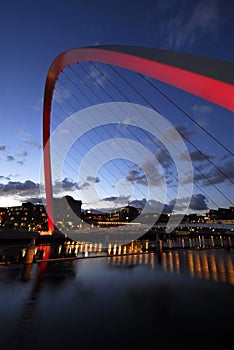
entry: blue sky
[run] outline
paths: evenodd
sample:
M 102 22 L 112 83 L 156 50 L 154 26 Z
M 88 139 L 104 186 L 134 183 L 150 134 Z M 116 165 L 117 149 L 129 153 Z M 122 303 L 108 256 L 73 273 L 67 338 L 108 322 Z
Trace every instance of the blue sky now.
M 45 81 L 50 64 L 56 56 L 67 49 L 104 44 L 115 44 L 147 46 L 205 56 L 233 62 L 234 58 L 233 38 L 234 32 L 234 24 L 233 20 L 234 4 L 227 0 L 212 0 L 188 1 L 184 0 L 140 1 L 119 0 L 115 1 L 78 1 L 68 0 L 10 1 L 0 3 L 0 41 L 1 45 L 0 114 L 1 129 L 0 150 L 1 169 L 0 174 L 0 206 L 17 205 L 26 200 L 40 197 L 39 186 L 40 179 L 39 175 L 42 152 L 42 105 Z M 233 151 L 233 113 L 174 88 L 158 84 L 162 89 L 220 141 Z M 196 145 L 234 180 L 233 160 L 209 138 L 201 138 L 195 126 L 182 119 L 178 112 L 172 111 L 166 104 L 161 106 L 172 124 L 179 128 L 184 127 Z M 201 188 L 205 189 L 203 195 L 197 188 L 193 195 L 202 196 L 208 207 L 215 207 L 206 199 L 206 193 L 219 206 L 229 207 L 234 200 L 233 186 L 226 180 L 211 165 L 207 170 L 195 150 L 190 149 L 192 159 L 199 168 L 204 170 L 216 185 L 229 198 L 229 202 L 203 180 L 199 178 L 199 173 L 194 174 Z M 136 184 L 138 170 L 128 169 L 125 176 Z M 67 183 L 71 195 L 75 194 L 74 187 L 75 179 L 68 179 Z M 110 192 L 106 199 L 109 204 L 116 194 Z M 145 199 L 139 195 L 131 199 L 140 201 Z M 88 185 L 95 182 L 95 177 L 89 177 Z M 173 203 L 173 194 L 169 200 Z

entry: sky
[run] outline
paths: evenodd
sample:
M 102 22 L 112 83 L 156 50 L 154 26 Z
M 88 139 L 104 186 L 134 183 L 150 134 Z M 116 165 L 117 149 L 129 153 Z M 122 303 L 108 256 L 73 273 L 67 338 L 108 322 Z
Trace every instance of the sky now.
M 57 55 L 68 49 L 109 44 L 145 46 L 209 57 L 234 62 L 234 50 L 233 46 L 234 24 L 233 20 L 234 6 L 233 1 L 223 0 L 200 0 L 196 1 L 178 0 L 154 0 L 82 1 L 69 0 L 9 1 L 0 3 L 0 41 L 1 45 L 0 88 L 0 121 L 1 125 L 0 154 L 1 167 L 0 174 L 0 207 L 15 206 L 29 200 L 36 202 L 40 200 L 40 176 L 42 156 L 42 119 L 43 97 L 46 77 L 50 65 Z M 204 100 L 161 84 L 162 88 L 206 130 L 233 152 L 233 130 L 234 124 L 233 113 Z M 204 212 L 213 207 L 228 207 L 233 205 L 234 199 L 233 185 L 212 165 L 204 161 L 196 150 L 188 147 L 193 164 L 203 171 L 224 196 L 195 170 L 194 177 L 200 188 L 195 189 L 191 198 L 190 209 L 197 212 Z M 162 105 L 161 110 L 175 127 L 177 131 L 181 131 L 201 149 L 212 162 L 221 168 L 228 178 L 234 181 L 234 173 L 233 158 L 208 137 L 202 139 L 196 127 L 177 117 L 178 112 L 172 111 L 169 107 Z M 125 178 L 121 178 L 115 191 L 101 194 L 102 200 L 101 206 L 117 204 L 126 204 L 126 200 L 134 204 L 145 203 L 146 195 L 144 191 L 132 196 L 132 185 L 138 185 L 145 189 L 145 177 L 136 165 L 127 163 L 125 171 Z M 104 180 L 105 169 L 95 174 L 90 173 L 79 183 L 65 175 L 62 181 L 67 194 L 74 195 L 84 188 L 91 189 L 93 184 L 107 186 Z M 158 147 L 153 150 L 159 163 L 157 170 L 168 163 Z M 169 211 L 175 200 L 172 194 L 165 203 Z M 89 202 L 86 197 L 87 207 L 95 206 L 94 200 Z M 124 181 L 130 189 L 126 195 Z M 152 171 L 144 165 L 147 175 Z M 152 189 L 156 185 L 151 181 Z M 162 202 L 162 198 L 154 201 Z

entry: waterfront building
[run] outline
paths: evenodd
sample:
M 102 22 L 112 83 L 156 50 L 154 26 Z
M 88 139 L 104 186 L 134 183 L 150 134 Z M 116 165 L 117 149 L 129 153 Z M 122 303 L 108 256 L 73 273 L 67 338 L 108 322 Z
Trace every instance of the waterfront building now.
M 102 211 L 93 209 L 85 210 L 81 210 L 82 201 L 73 199 L 70 195 L 65 197 L 53 199 L 53 204 L 55 224 L 56 229 L 60 231 L 67 230 L 76 230 L 84 226 L 85 223 L 93 226 L 100 227 L 121 225 L 126 223 L 130 223 L 137 220 L 138 215 L 141 214 L 140 223 L 143 224 L 154 221 L 156 226 L 161 225 L 166 225 L 169 219 L 172 214 L 162 213 L 160 215 L 156 213 L 142 213 L 140 209 L 129 205 L 111 210 Z M 10 229 L 32 231 L 48 231 L 48 219 L 45 207 L 41 204 L 34 204 L 30 202 L 25 202 L 21 206 L 7 207 L 0 207 L 0 229 L 5 230 Z M 181 223 L 186 225 L 189 224 L 222 224 L 226 225 L 230 224 L 234 224 L 234 207 L 228 208 L 219 208 L 216 210 L 212 209 L 203 216 L 196 213 L 186 214 L 183 218 Z M 202 231 L 205 228 L 201 225 Z M 192 231 L 196 230 L 192 227 Z
M 77 229 L 80 227 L 81 221 L 81 209 L 82 201 L 80 200 L 75 200 L 73 197 L 69 196 L 65 196 L 61 198 L 54 198 L 53 201 L 54 216 L 55 222 L 55 226 L 58 230 L 71 229 Z
M 30 202 L 26 202 L 19 206 L 15 206 L 11 207 L 1 208 L 1 216 L 0 214 L 1 222 L 1 229 L 9 229 L 33 231 L 48 230 L 48 221 L 46 212 L 44 206 L 39 204 L 35 205 Z
M 234 207 L 230 207 L 228 208 L 218 208 L 217 210 L 211 209 L 207 215 L 208 219 L 211 220 L 234 220 Z

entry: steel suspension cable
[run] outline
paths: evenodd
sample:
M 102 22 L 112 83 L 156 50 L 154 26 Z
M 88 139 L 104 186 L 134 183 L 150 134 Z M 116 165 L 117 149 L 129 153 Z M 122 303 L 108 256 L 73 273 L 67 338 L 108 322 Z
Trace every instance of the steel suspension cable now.
M 221 142 L 212 134 L 208 131 L 201 125 L 187 112 L 182 108 L 165 93 L 160 90 L 152 81 L 148 79 L 143 75 L 139 73 L 136 73 L 143 79 L 152 87 L 166 99 L 175 107 L 182 113 L 197 126 L 211 138 L 218 144 L 226 151 L 232 156 L 234 156 L 234 153 L 226 146 Z
M 66 112 L 63 107 L 59 105 L 60 109 L 62 109 L 65 115 L 66 113 L 68 117 L 69 116 L 68 112 Z M 69 153 L 69 157 L 71 157 L 76 164 L 78 164 L 77 160 Z M 86 150 L 88 150 L 85 144 L 80 140 L 79 141 Z M 108 185 L 112 185 L 108 179 L 104 176 L 102 177 L 110 184 Z M 100 188 L 101 186 L 103 190 L 109 195 L 109 194 L 104 187 L 100 184 Z M 73 111 L 77 111 L 76 110 L 70 103 L 70 107 L 73 108 Z M 88 160 L 89 165 L 92 166 L 92 163 Z M 87 136 L 92 143 L 92 140 L 87 134 Z M 69 163 L 67 161 L 66 164 L 69 164 L 69 167 L 71 167 Z M 72 168 L 73 172 L 75 172 L 74 168 Z M 76 136 L 73 132 L 71 133 L 75 136 Z M 73 148 L 77 151 L 76 147 Z M 59 93 L 60 95 L 60 92 L 56 92 Z M 69 102 L 67 101 L 66 101 L 67 103 Z M 61 85 L 61 80 L 60 83 Z M 62 95 L 61 96 L 62 98 Z M 60 145 L 61 147 L 61 144 Z
M 93 101 L 85 94 L 82 92 L 83 96 L 85 96 L 92 105 L 93 105 Z M 120 167 L 116 164 L 114 166 L 124 175 L 125 175 Z M 110 137 L 112 138 L 112 136 L 109 131 L 104 127 L 106 126 L 102 126 Z M 100 99 L 101 102 L 104 102 L 103 98 L 102 100 L 95 92 L 95 96 Z M 100 137 L 100 135 L 96 129 L 94 129 L 95 134 Z M 112 172 L 112 176 L 113 174 L 117 181 L 119 179 L 116 177 L 114 172 Z M 89 140 L 95 145 L 92 139 L 89 136 Z M 73 95 L 75 99 L 79 102 L 80 102 L 75 95 Z M 91 91 L 93 92 L 91 88 L 86 84 L 85 84 L 90 90 Z M 144 194 L 141 189 L 137 189 L 143 194 L 144 196 Z M 126 163 L 126 160 L 125 159 L 121 160 L 125 163 Z M 97 119 L 93 117 L 95 116 L 93 114 L 92 116 L 97 122 Z M 70 81 L 71 81 L 75 84 L 72 80 L 68 77 Z M 79 87 L 75 86 L 81 91 L 83 91 L 79 88 Z M 113 165 L 113 160 L 111 160 L 110 161 Z M 78 76 L 81 81 L 81 78 L 78 74 Z M 119 146 L 121 147 L 121 145 L 119 142 Z M 84 107 L 85 107 L 84 103 L 83 106 Z M 76 74 L 77 76 L 77 71 Z M 90 112 L 89 113 L 91 116 Z M 128 152 L 127 153 L 130 155 Z M 109 183 L 110 185 L 110 182 Z
M 210 198 L 209 198 L 207 194 L 206 197 L 212 202 L 213 202 L 214 205 L 218 207 L 216 203 Z M 203 190 L 197 185 L 198 188 L 203 192 L 205 191 Z M 124 98 L 128 100 L 129 100 L 128 97 L 127 98 L 125 94 Z M 108 94 L 111 99 L 113 100 L 112 96 L 109 94 Z M 118 89 L 116 85 L 114 85 L 115 89 Z M 96 93 L 96 98 L 97 96 L 100 100 L 100 98 Z M 92 103 L 93 103 L 90 99 L 89 98 L 89 102 Z M 102 71 L 101 73 L 105 76 L 106 76 Z M 123 95 L 122 91 L 119 90 L 122 95 Z M 81 104 L 81 103 L 79 100 L 78 102 Z M 110 82 L 113 84 L 111 80 Z M 149 104 L 148 100 L 147 103 L 148 104 Z M 93 76 L 92 79 L 94 79 Z M 87 95 L 86 98 L 88 98 Z M 107 93 L 105 90 L 104 91 Z M 82 93 L 82 90 L 81 91 Z M 77 98 L 76 99 L 77 101 Z M 172 173 L 171 174 L 172 176 Z
M 111 65 L 109 65 L 112 70 L 129 86 L 145 101 L 148 105 L 159 113 L 158 111 L 139 91 L 127 80 Z M 193 165 L 196 170 L 212 185 L 213 185 L 220 194 L 231 204 L 232 204 L 232 202 L 213 182 L 194 165 Z M 124 98 L 131 102 L 127 96 L 112 82 L 112 85 L 115 86 L 119 93 L 121 93 Z M 203 189 L 202 191 L 198 184 L 194 184 L 203 192 L 205 191 Z M 95 65 L 97 64 L 92 63 L 98 70 L 99 68 Z M 108 77 L 108 76 L 105 75 L 106 78 L 110 80 Z M 197 146 L 192 145 L 195 147 Z M 176 149 L 179 151 L 177 148 Z M 181 154 L 183 157 L 182 153 Z
M 67 101 L 66 101 L 74 111 L 76 111 L 74 107 Z M 110 185 L 111 185 L 110 181 L 104 176 L 103 177 L 109 184 Z M 92 143 L 93 143 L 93 141 L 87 134 L 87 136 Z M 64 87 L 66 87 L 61 82 L 59 79 L 60 84 Z M 73 160 L 78 164 L 77 160 L 73 157 Z M 69 113 L 67 112 L 63 109 L 64 113 L 67 114 Z M 107 192 L 102 185 L 100 185 L 105 191 L 106 192 Z M 139 188 L 138 190 L 144 195 L 144 194 Z M 61 95 L 62 98 L 62 95 L 61 94 L 58 90 L 57 93 Z M 90 100 L 88 101 L 92 103 L 92 100 L 88 99 Z M 60 105 L 59 106 L 62 110 L 62 107 Z M 118 169 L 121 171 L 121 168 Z M 115 175 L 113 172 L 112 175 Z M 85 146 L 84 144 L 83 142 L 83 146 Z M 90 165 L 92 165 L 91 162 Z M 74 168 L 73 171 L 75 171 Z M 119 179 L 117 178 L 116 178 L 117 180 Z M 108 192 L 107 194 L 109 194 Z M 76 99 L 77 101 L 77 98 Z M 116 165 L 115 166 L 116 168 Z
M 152 103 L 147 100 L 130 82 L 126 79 L 111 65 L 110 64 L 110 68 L 128 85 L 146 102 L 149 106 L 158 112 L 152 104 Z M 219 168 L 204 154 L 197 148 L 197 146 L 192 143 L 187 137 L 183 135 L 184 139 L 188 142 L 202 155 L 221 173 L 222 173 L 223 176 L 232 183 L 234 184 L 234 183 L 231 179 L 227 177 L 225 173 Z M 233 203 L 214 183 L 204 174 L 200 171 L 201 170 L 194 165 L 193 165 L 196 170 L 213 186 L 214 186 L 219 193 L 232 205 Z

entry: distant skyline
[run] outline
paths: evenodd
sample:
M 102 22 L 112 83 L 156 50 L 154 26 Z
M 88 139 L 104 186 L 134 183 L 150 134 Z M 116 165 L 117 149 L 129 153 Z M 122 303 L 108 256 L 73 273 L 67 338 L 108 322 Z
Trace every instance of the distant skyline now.
M 1 128 L 0 151 L 1 168 L 0 175 L 0 207 L 13 206 L 29 200 L 35 201 L 40 200 L 40 164 L 42 160 L 42 108 L 45 80 L 50 65 L 56 56 L 67 49 L 106 44 L 134 45 L 158 48 L 216 58 L 222 60 L 233 62 L 234 54 L 233 42 L 234 26 L 233 20 L 234 4 L 227 0 L 205 0 L 189 2 L 185 0 L 133 1 L 94 1 L 50 0 L 37 2 L 9 0 L 0 4 L 1 55 L 0 106 L 0 118 Z M 206 101 L 168 87 L 167 91 L 181 107 L 229 149 L 233 151 L 233 134 L 234 124 L 233 113 Z M 234 159 L 210 139 L 202 137 L 197 128 L 166 107 L 162 107 L 171 123 L 188 135 L 199 148 L 234 181 Z M 212 166 L 207 164 L 195 150 L 190 149 L 191 158 L 195 165 L 204 172 L 223 193 L 234 202 L 234 187 Z M 195 180 L 215 202 L 218 207 L 230 207 L 231 203 L 226 200 L 195 171 Z M 205 194 L 196 190 L 192 196 L 191 209 L 198 212 L 207 211 L 213 206 L 207 199 Z M 64 184 L 68 190 L 66 194 L 79 196 L 79 186 L 84 185 L 88 186 L 98 182 L 95 174 L 90 174 L 88 180 L 79 185 L 75 184 L 75 179 L 64 178 Z M 136 169 L 126 170 L 126 179 L 134 184 L 139 183 L 139 174 Z M 103 197 L 106 206 L 116 203 L 115 192 Z M 158 161 L 165 164 L 166 160 L 156 149 Z M 205 205 L 198 208 L 196 199 Z M 169 206 L 173 203 L 173 198 L 165 204 Z M 120 184 L 119 203 L 121 203 L 121 186 Z M 130 203 L 138 199 L 129 197 Z M 139 196 L 138 200 L 144 202 L 145 198 Z

